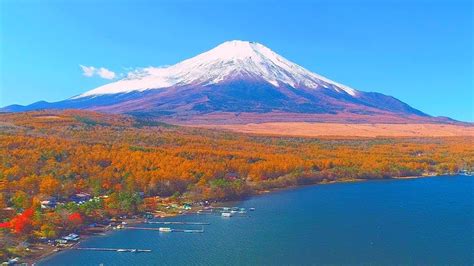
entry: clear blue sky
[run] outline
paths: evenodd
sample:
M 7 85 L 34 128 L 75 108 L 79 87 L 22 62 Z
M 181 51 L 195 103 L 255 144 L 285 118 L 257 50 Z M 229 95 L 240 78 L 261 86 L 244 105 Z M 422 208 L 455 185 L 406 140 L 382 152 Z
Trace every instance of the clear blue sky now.
M 88 77 L 83 75 L 80 65 L 108 68 L 115 73 L 124 73 L 135 67 L 170 65 L 212 48 L 222 42 L 235 39 L 256 41 L 312 71 L 359 90 L 379 92 L 393 96 L 431 115 L 442 115 L 465 121 L 474 121 L 473 84 L 473 9 L 471 0 L 408 0 L 310 1 L 306 2 L 284 1 L 134 1 L 68 1 L 64 0 L 40 1 L 2 0 L 0 4 L 0 106 L 12 104 L 28 104 L 39 100 L 58 101 L 81 93 L 111 81 L 96 76 Z

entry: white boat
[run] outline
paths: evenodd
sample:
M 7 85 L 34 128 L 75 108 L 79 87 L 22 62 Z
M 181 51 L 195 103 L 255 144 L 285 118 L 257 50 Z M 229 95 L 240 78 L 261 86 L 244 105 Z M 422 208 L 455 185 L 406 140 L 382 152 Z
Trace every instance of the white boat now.
M 233 215 L 233 214 L 228 212 L 224 212 L 220 215 L 223 217 L 232 217 Z
M 125 252 L 128 250 L 124 249 L 118 249 L 115 251 L 120 252 Z
M 16 265 L 18 263 L 19 259 L 17 256 L 16 258 L 10 259 L 8 260 L 7 265 Z
M 168 227 L 160 227 L 159 230 L 161 232 L 172 232 L 172 229 Z

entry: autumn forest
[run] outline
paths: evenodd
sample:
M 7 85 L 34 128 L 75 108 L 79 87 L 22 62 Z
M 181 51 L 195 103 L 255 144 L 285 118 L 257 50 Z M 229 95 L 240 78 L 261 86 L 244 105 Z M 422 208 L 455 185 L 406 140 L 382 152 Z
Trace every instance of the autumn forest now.
M 138 214 L 154 210 L 155 200 L 164 198 L 179 202 L 196 202 L 206 200 L 227 200 L 238 199 L 271 189 L 310 184 L 453 173 L 463 170 L 473 171 L 474 167 L 474 137 L 416 138 L 325 138 L 273 137 L 258 135 L 249 135 L 223 131 L 175 126 L 144 118 L 137 118 L 121 115 L 105 115 L 92 112 L 72 111 L 57 112 L 51 111 L 34 112 L 0 115 L 0 234 L 21 239 L 53 238 L 65 233 L 72 232 L 85 225 L 107 217 Z M 96 199 L 80 205 L 70 201 L 71 197 L 78 193 L 85 193 Z M 41 202 L 51 198 L 67 203 L 53 209 L 41 207 Z M 0 244 L 0 256 L 5 257 L 10 251 Z

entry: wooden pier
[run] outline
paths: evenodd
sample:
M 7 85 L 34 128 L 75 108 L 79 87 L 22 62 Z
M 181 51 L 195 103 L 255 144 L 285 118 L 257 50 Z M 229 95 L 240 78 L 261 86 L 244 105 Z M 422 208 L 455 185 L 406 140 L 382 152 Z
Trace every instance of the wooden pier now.
M 162 221 L 148 221 L 145 223 L 151 224 L 155 224 L 172 225 L 210 225 L 210 223 L 200 222 L 186 222 L 168 221 L 170 222 Z
M 124 229 L 142 230 L 158 231 L 159 231 L 159 228 L 154 228 L 142 227 L 138 227 L 126 226 L 128 227 L 124 227 Z
M 202 233 L 205 231 L 202 229 L 171 229 L 170 233 L 171 232 L 175 232 L 192 233 Z M 138 227 L 125 227 L 124 229 L 142 230 L 159 231 L 160 231 L 160 228 L 139 227 Z
M 195 229 L 171 229 L 172 232 L 176 232 L 191 233 L 204 233 L 204 230 L 202 229 L 197 230 Z
M 123 249 L 117 248 L 103 248 L 85 247 L 74 247 L 71 249 L 75 250 L 79 250 L 96 251 L 104 251 L 123 252 L 150 252 L 153 250 L 145 249 L 137 249 L 121 248 Z
M 226 211 L 218 210 L 214 211 L 210 210 L 212 211 L 200 211 L 192 213 L 192 214 L 199 215 L 207 215 L 218 216 L 222 215 L 222 213 L 228 212 L 232 213 L 232 217 L 250 217 L 250 216 L 247 212 L 243 213 L 238 212 Z

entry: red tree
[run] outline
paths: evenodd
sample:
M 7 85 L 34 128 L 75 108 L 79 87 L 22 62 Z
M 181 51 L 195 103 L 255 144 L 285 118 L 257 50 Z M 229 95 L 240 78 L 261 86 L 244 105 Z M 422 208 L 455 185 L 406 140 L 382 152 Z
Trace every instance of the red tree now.
M 0 228 L 8 228 L 17 234 L 29 233 L 32 229 L 32 217 L 34 213 L 34 210 L 30 208 L 26 210 L 22 213 L 18 215 L 13 218 L 8 222 L 0 223 Z
M 75 212 L 75 213 L 70 214 L 68 218 L 68 221 L 72 223 L 74 226 L 78 226 L 82 225 L 83 221 L 83 219 L 80 213 Z
M 10 228 L 11 226 L 10 222 L 2 222 L 4 223 L 0 223 L 0 228 Z

